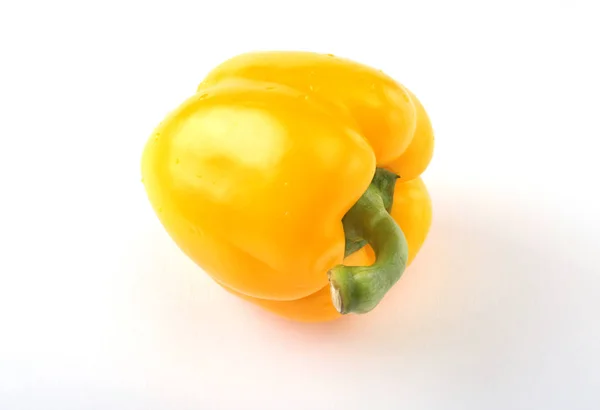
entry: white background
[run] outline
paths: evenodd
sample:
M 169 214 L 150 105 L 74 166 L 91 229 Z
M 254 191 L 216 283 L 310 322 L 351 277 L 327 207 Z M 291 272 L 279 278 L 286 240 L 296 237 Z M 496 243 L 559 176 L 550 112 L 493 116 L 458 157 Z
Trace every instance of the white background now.
M 74 2 L 14 1 L 0 4 L 0 409 L 7 409 L 403 409 L 570 409 L 600 409 L 600 232 L 599 170 L 600 107 L 598 1 L 463 2 L 317 1 Z M 232 297 L 216 286 L 174 246 L 153 215 L 140 182 L 139 162 L 143 144 L 162 117 L 192 93 L 208 69 L 239 52 L 269 49 L 313 50 L 348 57 L 384 70 L 415 92 L 430 114 L 438 137 L 434 160 L 424 176 L 433 197 L 434 219 L 431 234 L 418 258 L 382 304 L 373 313 L 326 325 L 303 325 L 286 322 Z

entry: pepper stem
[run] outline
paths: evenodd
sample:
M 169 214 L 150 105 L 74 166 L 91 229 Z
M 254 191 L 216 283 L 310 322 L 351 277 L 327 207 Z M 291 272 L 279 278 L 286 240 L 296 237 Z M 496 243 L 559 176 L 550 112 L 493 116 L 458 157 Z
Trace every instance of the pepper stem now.
M 397 175 L 382 169 L 377 169 L 373 181 L 366 191 L 344 217 L 342 221 L 347 239 L 346 243 L 356 248 L 356 243 L 368 243 L 375 253 L 376 261 L 372 266 L 349 266 L 339 265 L 331 269 L 328 273 L 332 301 L 335 307 L 341 314 L 354 313 L 362 314 L 370 311 L 375 308 L 385 295 L 399 279 L 405 269 L 408 256 L 408 246 L 404 233 L 388 212 L 391 208 L 395 182 Z

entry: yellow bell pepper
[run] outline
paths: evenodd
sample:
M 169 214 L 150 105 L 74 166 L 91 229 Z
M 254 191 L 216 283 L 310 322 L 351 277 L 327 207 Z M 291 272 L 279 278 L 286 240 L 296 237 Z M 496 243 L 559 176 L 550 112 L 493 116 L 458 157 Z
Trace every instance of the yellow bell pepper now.
M 210 72 L 193 95 L 165 118 L 149 139 L 142 155 L 142 176 L 149 201 L 169 235 L 186 254 L 226 290 L 279 315 L 299 321 L 322 321 L 336 319 L 347 313 L 365 313 L 371 311 L 398 280 L 426 238 L 431 222 L 431 201 L 420 176 L 431 160 L 434 142 L 430 120 L 418 99 L 407 89 L 382 72 L 350 60 L 311 52 L 254 52 L 233 57 Z

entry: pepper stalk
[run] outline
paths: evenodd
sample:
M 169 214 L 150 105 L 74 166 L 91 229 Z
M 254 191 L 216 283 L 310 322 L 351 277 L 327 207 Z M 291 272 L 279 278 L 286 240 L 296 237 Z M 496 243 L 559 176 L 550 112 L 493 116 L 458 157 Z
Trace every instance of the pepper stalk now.
M 394 188 L 398 175 L 378 167 L 371 183 L 365 192 L 342 219 L 346 240 L 346 256 L 369 244 L 375 253 L 376 261 L 370 266 L 353 266 L 337 265 L 328 272 L 332 302 L 340 314 L 354 313 L 361 314 L 369 312 L 376 307 L 385 295 L 400 278 L 406 267 L 408 255 L 408 246 L 404 233 L 389 213 L 393 204 Z

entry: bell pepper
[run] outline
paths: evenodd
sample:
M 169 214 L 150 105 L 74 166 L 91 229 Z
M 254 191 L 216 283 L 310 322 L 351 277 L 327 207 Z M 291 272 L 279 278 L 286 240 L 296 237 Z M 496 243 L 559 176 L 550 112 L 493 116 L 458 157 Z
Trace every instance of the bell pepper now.
M 147 141 L 142 154 L 142 176 L 148 199 L 165 229 L 180 249 L 227 291 L 279 315 L 298 321 L 316 322 L 336 319 L 350 313 L 365 314 L 376 307 L 416 256 L 427 235 L 431 222 L 431 201 L 421 176 L 432 158 L 434 138 L 427 112 L 413 93 L 381 71 L 345 58 L 310 52 L 247 52 L 229 59 L 212 70 L 197 87 L 196 93 L 165 117 Z

